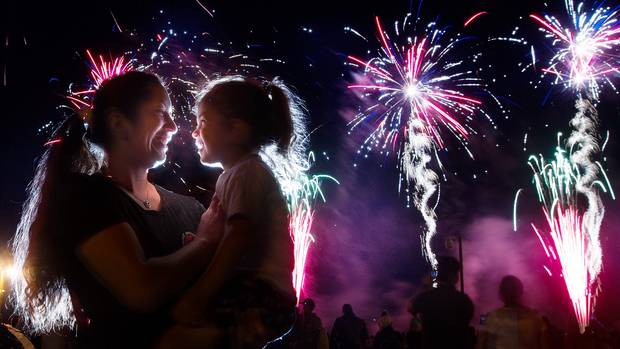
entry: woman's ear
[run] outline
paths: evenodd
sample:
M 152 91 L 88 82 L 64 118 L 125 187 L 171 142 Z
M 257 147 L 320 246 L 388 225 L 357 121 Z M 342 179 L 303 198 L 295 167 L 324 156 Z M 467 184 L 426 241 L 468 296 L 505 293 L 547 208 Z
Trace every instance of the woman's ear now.
M 107 116 L 107 121 L 111 136 L 113 139 L 123 141 L 129 140 L 131 135 L 131 125 L 129 121 L 126 116 L 122 113 L 118 111 L 111 111 Z

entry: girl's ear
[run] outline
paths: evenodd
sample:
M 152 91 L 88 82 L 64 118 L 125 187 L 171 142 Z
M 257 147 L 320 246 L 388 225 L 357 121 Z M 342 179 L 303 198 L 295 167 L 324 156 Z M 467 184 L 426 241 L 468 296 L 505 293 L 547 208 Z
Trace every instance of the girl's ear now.
M 110 132 L 113 139 L 124 141 L 129 140 L 131 135 L 132 129 L 131 124 L 127 117 L 123 113 L 116 111 L 111 111 L 107 116 L 107 121 Z
M 250 127 L 248 123 L 240 119 L 233 118 L 229 121 L 230 131 L 234 141 L 239 144 L 246 145 L 251 143 L 251 131 Z

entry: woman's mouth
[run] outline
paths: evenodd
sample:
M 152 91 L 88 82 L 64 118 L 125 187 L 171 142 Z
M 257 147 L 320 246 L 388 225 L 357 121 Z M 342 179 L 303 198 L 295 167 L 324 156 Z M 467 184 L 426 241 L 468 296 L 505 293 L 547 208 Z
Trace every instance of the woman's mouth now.
M 171 139 L 171 137 L 167 135 L 163 136 L 156 137 L 153 141 L 153 143 L 156 147 L 161 149 L 166 148 Z

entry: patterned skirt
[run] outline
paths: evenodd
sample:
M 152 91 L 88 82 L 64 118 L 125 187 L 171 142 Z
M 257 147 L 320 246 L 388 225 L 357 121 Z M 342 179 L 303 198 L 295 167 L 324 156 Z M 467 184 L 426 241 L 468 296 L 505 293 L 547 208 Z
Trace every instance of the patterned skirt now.
M 216 303 L 214 312 L 216 323 L 224 329 L 227 336 L 227 346 L 231 349 L 248 349 L 268 347 L 268 343 L 276 341 L 290 330 L 295 321 L 295 310 L 296 300 L 275 287 L 267 281 L 249 277 L 239 277 L 228 284 L 221 293 Z

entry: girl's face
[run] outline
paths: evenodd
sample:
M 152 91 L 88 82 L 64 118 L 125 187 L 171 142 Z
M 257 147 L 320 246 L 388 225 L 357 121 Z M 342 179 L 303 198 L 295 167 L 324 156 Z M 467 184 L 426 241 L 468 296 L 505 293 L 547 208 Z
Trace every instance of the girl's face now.
M 194 138 L 200 159 L 203 164 L 210 165 L 215 165 L 223 162 L 226 156 L 226 150 L 231 148 L 231 126 L 228 120 L 207 103 L 202 102 L 199 106 L 199 112 L 197 116 L 197 123 L 196 127 L 192 133 L 192 137 Z
M 123 151 L 127 151 L 133 162 L 148 168 L 152 168 L 157 166 L 165 161 L 169 142 L 177 131 L 177 127 L 172 118 L 172 111 L 171 102 L 166 90 L 163 86 L 153 87 L 152 96 L 138 107 L 137 114 L 134 120 L 130 122 L 127 129 L 128 135 Z

